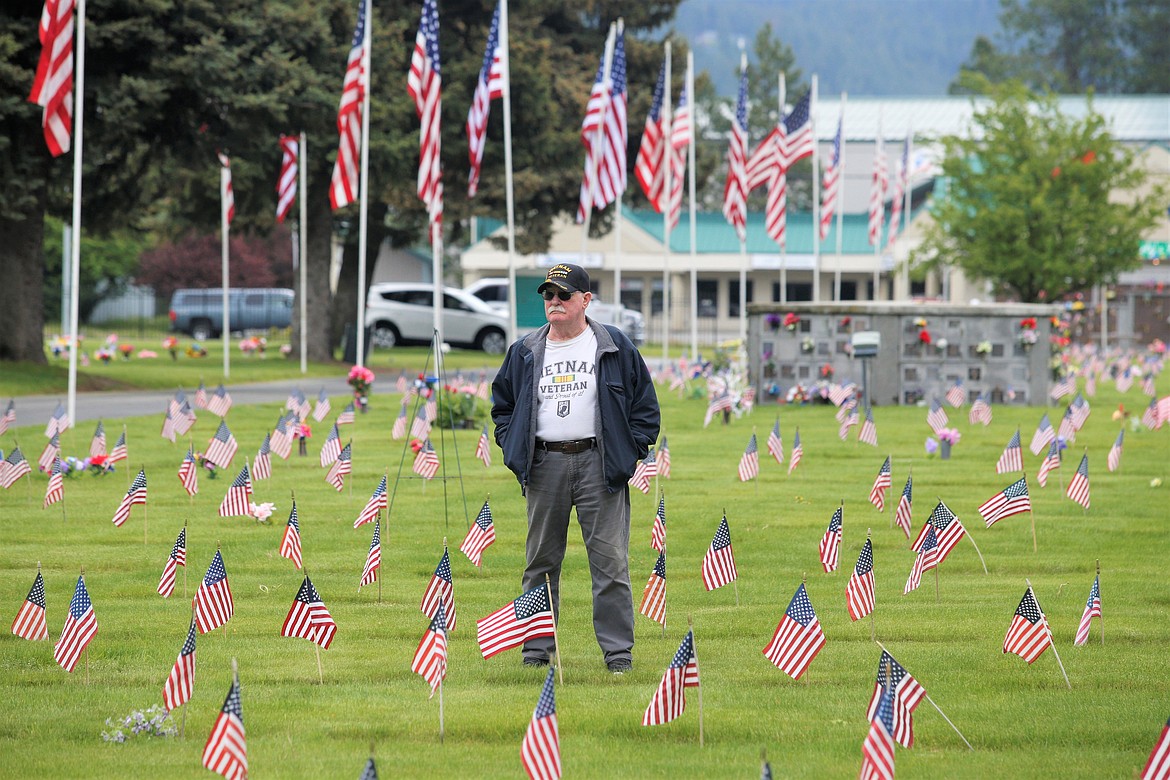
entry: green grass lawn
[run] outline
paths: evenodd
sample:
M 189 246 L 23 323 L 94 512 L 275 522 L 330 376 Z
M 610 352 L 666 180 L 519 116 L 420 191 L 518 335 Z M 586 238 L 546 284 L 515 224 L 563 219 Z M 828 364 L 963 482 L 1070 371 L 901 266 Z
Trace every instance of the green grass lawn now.
M 968 426 L 965 409 L 950 414 L 963 437 L 948 462 L 925 454 L 925 408 L 876 408 L 879 448 L 841 441 L 829 406 L 763 407 L 729 425 L 701 426 L 706 401 L 680 398 L 660 388 L 674 471 L 665 489 L 669 546 L 667 630 L 639 615 L 633 672 L 616 678 L 606 671 L 592 633 L 588 568 L 578 531 L 572 529 L 562 582 L 561 642 L 566 683 L 555 690 L 566 777 L 756 777 L 765 748 L 777 777 L 855 777 L 878 657 L 868 618 L 853 624 L 845 608 L 844 587 L 868 530 L 872 531 L 877 589 L 876 634 L 974 745 L 972 753 L 926 700 L 915 714 L 916 745 L 896 752 L 899 777 L 1131 777 L 1141 768 L 1170 711 L 1170 588 L 1165 577 L 1167 482 L 1167 433 L 1128 430 L 1120 471 L 1108 474 L 1104 459 L 1120 425 L 1109 417 L 1120 401 L 1140 411 L 1146 400 L 1135 387 L 1125 398 L 1103 387 L 1087 424 L 1045 489 L 1033 483 L 1039 460 L 1025 451 L 1039 550 L 1034 554 L 1029 515 L 1015 516 L 985 530 L 975 508 L 1015 478 L 994 473 L 995 461 L 1018 425 L 1026 446 L 1042 410 L 997 406 L 992 426 Z M 217 515 L 217 507 L 245 455 L 252 457 L 285 400 L 230 411 L 229 423 L 241 445 L 234 468 L 213 481 L 201 475 L 198 496 L 189 501 L 175 475 L 187 445 L 159 438 L 160 415 L 127 419 L 130 461 L 108 477 L 79 476 L 65 482 L 65 505 L 41 509 L 46 477 L 37 474 L 0 493 L 0 771 L 4 777 L 210 777 L 200 765 L 201 750 L 229 687 L 232 657 L 238 659 L 250 765 L 253 777 L 357 777 L 373 742 L 383 777 L 523 777 L 518 749 L 545 675 L 521 666 L 517 650 L 483 661 L 475 641 L 475 621 L 519 595 L 525 521 L 523 497 L 495 448 L 490 469 L 474 459 L 475 431 L 434 438 L 448 481 L 411 479 L 411 452 L 389 435 L 400 397 L 375 395 L 369 413 L 341 432 L 353 441 L 354 471 L 341 494 L 326 483 L 317 456 L 323 436 L 313 436 L 308 457 L 274 458 L 272 479 L 256 483 L 256 499 L 278 505 L 271 526 Z M 161 703 L 161 688 L 185 637 L 193 591 L 219 545 L 237 605 L 227 629 L 199 637 L 194 698 L 186 708 L 186 738 L 103 743 L 104 720 Z M 439 701 L 408 665 L 428 622 L 417 607 L 446 539 L 451 549 L 458 615 L 443 698 L 446 738 L 439 740 Z M 987 560 L 986 576 L 973 545 L 963 539 L 934 576 L 908 596 L 901 593 L 914 556 L 890 515 L 909 470 L 913 469 L 915 534 L 940 497 L 957 513 Z M 321 653 L 325 684 L 319 684 L 313 644 L 278 634 L 304 574 L 276 554 L 295 490 L 307 571 L 339 626 L 332 648 Z M 803 578 L 828 642 L 799 683 L 775 669 L 761 653 Z M 640 718 L 690 620 L 694 622 L 706 745 L 699 749 L 699 691 L 688 689 L 686 713 L 670 725 L 645 729 Z M 1031 666 L 1000 649 L 1027 579 L 1031 579 L 1073 686 L 1067 689 L 1051 649 Z M 100 627 L 85 660 L 68 675 L 51 658 L 82 566 Z M 373 528 L 351 526 L 384 471 L 394 487 L 392 511 L 382 530 L 382 584 L 357 588 Z M 6 632 L 41 562 L 45 574 L 51 642 L 27 642 Z M 706 593 L 699 565 L 725 510 L 740 572 L 737 584 Z M 630 573 L 637 603 L 657 555 L 648 545 L 656 497 L 634 492 Z M 469 522 L 489 495 L 498 537 L 478 570 L 457 550 Z M 188 569 L 167 601 L 154 592 L 164 561 L 185 521 L 188 528 Z M 1096 622 L 1087 648 L 1071 644 L 1099 559 L 1106 643 Z M 799 426 L 805 457 L 791 477 L 762 450 L 778 409 L 786 453 Z M 109 521 L 127 488 L 127 466 L 147 470 L 150 499 L 119 529 Z M 823 573 L 816 548 L 831 515 L 844 500 L 844 532 L 838 572 Z M 1086 513 L 1061 492 L 1085 447 L 1089 451 L 1093 507 Z M 43 421 L 24 420 L 0 440 L 6 452 L 16 436 L 31 461 L 41 452 Z M 883 514 L 866 501 L 874 477 L 886 454 L 893 455 L 893 482 Z M 762 449 L 759 483 L 739 483 L 736 464 L 754 430 Z M 63 455 L 85 455 L 91 428 L 83 425 L 63 437 Z M 218 420 L 204 412 L 192 432 L 197 449 L 205 445 Z M 424 353 L 397 352 L 402 367 L 421 368 Z M 470 352 L 468 368 L 480 368 L 485 356 Z

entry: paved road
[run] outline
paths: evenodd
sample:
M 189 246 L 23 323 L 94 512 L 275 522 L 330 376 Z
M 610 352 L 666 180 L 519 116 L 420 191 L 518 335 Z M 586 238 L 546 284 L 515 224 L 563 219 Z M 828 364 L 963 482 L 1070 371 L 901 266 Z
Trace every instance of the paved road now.
M 76 422 L 110 418 L 118 418 L 157 414 L 162 416 L 175 390 L 152 391 L 102 392 L 79 393 L 77 397 Z M 235 404 L 283 403 L 290 392 L 299 387 L 312 402 L 323 387 L 329 396 L 347 395 L 351 390 L 343 377 L 315 378 L 281 380 L 255 384 L 225 385 Z M 25 396 L 14 399 L 18 425 L 46 424 L 58 403 L 65 404 L 68 397 L 63 393 L 59 395 Z M 373 393 L 393 391 L 393 384 L 380 386 L 374 385 Z M 184 388 L 190 399 L 196 388 Z M 7 405 L 7 399 L 0 399 L 0 410 Z

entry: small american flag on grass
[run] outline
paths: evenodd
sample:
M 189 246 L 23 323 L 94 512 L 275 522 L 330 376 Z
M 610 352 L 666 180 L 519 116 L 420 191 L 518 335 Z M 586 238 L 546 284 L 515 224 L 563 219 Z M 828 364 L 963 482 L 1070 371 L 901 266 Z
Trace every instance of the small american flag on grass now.
M 837 508 L 831 518 L 828 526 L 819 544 L 819 554 L 825 573 L 831 573 L 837 569 L 839 560 L 839 548 L 842 536 L 843 514 L 843 506 Z
M 228 468 L 238 448 L 238 443 L 225 422 L 221 420 L 216 432 L 210 441 L 205 451 L 205 459 L 221 468 Z
M 163 691 L 164 707 L 169 711 L 173 711 L 191 699 L 193 691 L 193 685 L 195 673 L 197 627 L 193 620 L 190 625 L 187 637 L 181 648 L 175 663 L 164 685 Z
M 411 671 L 420 675 L 431 685 L 431 698 L 447 675 L 447 630 L 444 610 L 440 604 L 417 648 L 411 663 Z
M 908 474 L 907 479 L 896 509 L 894 519 L 896 524 L 905 532 L 906 538 L 910 537 L 912 525 L 912 475 Z
M 515 648 L 534 638 L 554 636 L 554 619 L 546 586 L 542 584 L 528 591 L 489 615 L 477 621 L 477 641 L 485 659 L 507 650 Z
M 307 574 L 291 606 L 281 630 L 281 636 L 302 638 L 317 644 L 323 649 L 328 649 L 337 631 L 337 626 L 312 583 Z
M 480 567 L 482 560 L 482 554 L 496 539 L 493 518 L 489 504 L 486 500 L 459 548 L 475 566 Z
M 893 658 L 887 651 L 883 650 L 879 663 L 873 692 L 866 717 L 873 718 L 879 705 L 882 693 L 888 686 L 892 687 L 893 703 L 893 729 L 891 734 L 896 742 L 906 748 L 913 746 L 913 712 L 925 696 L 925 690 L 912 675 Z
M 1113 472 L 1117 470 L 1120 464 L 1124 439 L 1124 431 L 1122 428 L 1119 433 L 1107 456 L 1107 468 L 1109 472 Z
M 653 570 L 644 589 L 642 601 L 638 612 L 659 623 L 665 625 L 666 575 L 666 556 L 664 550 L 659 555 Z
M 558 725 L 556 711 L 554 682 L 555 678 L 555 670 L 550 667 L 540 696 L 522 743 L 520 752 L 522 763 L 531 780 L 558 780 L 562 775 Z
M 417 474 L 428 480 L 433 479 L 439 470 L 440 463 L 436 453 L 428 437 L 424 442 L 422 447 L 417 454 L 413 462 L 412 471 Z
M 375 519 L 375 527 L 359 584 L 359 588 L 363 586 L 371 584 L 377 580 L 380 567 L 380 521 Z
M 1078 467 L 1070 479 L 1066 492 L 1067 497 L 1079 504 L 1087 511 L 1090 507 L 1090 491 L 1088 471 L 1088 457 L 1086 452 L 1082 458 Z
M 1083 646 L 1089 638 L 1092 617 L 1102 618 L 1102 611 L 1098 575 L 1094 581 L 1075 636 L 1074 645 Z
M 326 476 L 326 480 L 339 492 L 343 490 L 345 477 L 352 472 L 352 456 L 351 443 L 347 443 L 333 462 Z
M 769 644 L 763 649 L 763 654 L 776 666 L 794 679 L 799 679 L 807 669 L 811 662 L 824 646 L 826 640 L 808 596 L 803 582 L 797 589 Z
M 449 552 L 446 548 L 430 580 L 422 598 L 420 606 L 421 611 L 429 617 L 434 617 L 437 613 L 439 606 L 443 606 L 446 617 L 446 626 L 448 630 L 455 630 L 457 622 L 457 617 L 453 592 L 453 577 L 450 563 Z
M 978 509 L 979 513 L 984 519 L 987 527 L 990 527 L 998 521 L 1017 514 L 1031 511 L 1032 507 L 1025 477 L 1020 479 L 1005 488 L 982 504 Z
M 778 464 L 783 465 L 784 461 L 783 445 L 778 418 L 777 418 L 771 431 L 768 437 L 766 446 L 767 450 L 774 458 Z
M 195 617 L 200 633 L 207 633 L 225 624 L 234 615 L 234 602 L 221 553 L 218 549 L 195 595 Z
M 364 507 L 354 522 L 355 529 L 362 525 L 375 520 L 381 511 L 388 508 L 387 487 L 387 475 L 384 475 Z
M 198 493 L 198 467 L 195 461 L 193 451 L 189 448 L 178 470 L 178 477 L 182 485 L 189 496 L 192 496 Z
M 1019 429 L 1017 429 L 1007 444 L 996 465 L 996 473 L 999 474 L 1023 471 L 1021 441 Z
M 328 434 L 320 452 L 320 457 L 319 461 L 322 468 L 328 467 L 336 461 L 341 451 L 340 439 L 338 427 L 335 423 Z
M 655 456 L 655 452 L 652 448 L 645 458 L 641 460 L 636 464 L 634 472 L 627 484 L 637 488 L 644 494 L 650 493 L 650 482 L 658 475 L 658 467 Z
M 708 591 L 713 590 L 736 580 L 737 574 L 729 527 L 726 516 L 724 515 L 708 550 L 702 562 L 701 573 L 704 584 Z
M 927 416 L 928 425 L 936 432 L 946 427 L 949 419 L 942 405 L 937 398 L 932 399 L 930 409 Z
M 700 676 L 694 645 L 693 631 L 688 631 L 663 676 L 644 714 L 642 724 L 646 726 L 665 724 L 681 716 L 685 709 L 685 688 L 700 686 Z
M 232 400 L 230 395 L 226 390 L 223 384 L 220 384 L 213 393 L 210 394 L 207 403 L 207 410 L 219 417 L 225 417 L 232 405 Z
M 132 505 L 139 504 L 145 505 L 147 501 L 147 483 L 144 470 L 140 470 L 121 502 L 114 515 L 112 521 L 114 525 L 120 527 L 128 519 Z
M 239 681 L 238 676 L 233 675 L 233 681 L 223 705 L 210 734 L 202 755 L 202 766 L 230 780 L 246 780 L 248 772 L 245 731 L 243 723 Z
M 186 525 L 181 530 L 164 565 L 157 591 L 164 598 L 168 598 L 174 591 L 177 567 L 186 565 Z
M 1052 425 L 1046 412 L 1042 416 L 1035 431 L 1030 444 L 1030 450 L 1033 455 L 1038 455 L 1051 443 L 1055 440 L 1056 435 Z
M 50 472 L 49 480 L 47 484 L 46 491 L 43 503 L 43 509 L 62 500 L 63 498 L 63 486 L 64 482 L 60 459 L 58 456 L 55 460 Z
M 253 463 L 252 475 L 256 480 L 267 479 L 271 478 L 271 460 L 270 455 L 271 451 L 270 438 L 270 434 L 266 433 Z
M 12 624 L 11 631 L 14 635 L 31 641 L 44 640 L 49 638 L 45 616 L 46 600 L 43 578 L 39 570 L 33 584 L 24 602 L 18 612 Z
M 253 493 L 252 483 L 248 465 L 246 462 L 228 489 L 218 511 L 219 515 L 224 517 L 235 516 L 250 516 L 250 504 Z
M 664 493 L 662 493 L 654 519 L 652 528 L 651 543 L 651 547 L 661 553 L 665 548 L 666 528 L 666 518 Z
M 1030 664 L 1037 660 L 1052 643 L 1052 639 L 1045 615 L 1041 610 L 1029 585 L 1017 609 L 1005 638 L 1002 652 L 1019 655 Z
M 892 483 L 891 468 L 891 457 L 887 456 L 880 468 L 876 476 L 869 495 L 870 502 L 876 507 L 879 512 L 884 511 L 885 495 Z
M 478 439 L 475 453 L 475 457 L 483 463 L 485 468 L 491 467 L 491 458 L 490 443 L 488 435 L 487 425 L 485 424 Z
M 298 570 L 302 568 L 302 553 L 301 540 L 296 503 L 294 499 L 279 550 L 279 555 L 292 561 Z
M 82 575 L 78 579 L 74 595 L 71 601 L 60 639 L 54 647 L 53 655 L 56 662 L 69 673 L 73 671 L 81 655 L 97 632 L 98 627 L 93 607 Z
M 847 608 L 851 618 L 855 621 L 864 617 L 872 612 L 875 602 L 872 542 L 867 538 L 846 587 Z

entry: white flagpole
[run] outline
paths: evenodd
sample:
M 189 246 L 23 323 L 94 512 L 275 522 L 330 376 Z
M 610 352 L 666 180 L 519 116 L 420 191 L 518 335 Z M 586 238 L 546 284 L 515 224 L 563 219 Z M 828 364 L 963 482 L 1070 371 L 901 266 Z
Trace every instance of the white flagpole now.
M 812 73 L 811 80 L 809 114 L 810 129 L 813 141 L 812 164 L 812 187 L 813 259 L 812 288 L 812 299 L 815 303 L 820 301 L 820 278 L 821 258 L 819 233 L 820 227 L 820 191 L 819 140 L 817 136 L 817 126 L 815 121 L 816 109 L 818 102 L 818 74 Z
M 695 135 L 696 113 L 693 107 L 695 103 L 694 93 L 693 50 L 687 50 L 687 66 L 685 79 L 687 94 L 691 107 L 691 119 L 688 125 L 688 186 L 690 229 L 690 289 L 691 307 L 690 360 L 697 361 L 698 355 L 698 326 L 697 275 L 698 271 L 696 210 L 695 145 Z
M 230 166 L 224 163 L 229 158 L 225 156 L 220 163 L 221 225 L 221 283 L 222 305 L 222 332 L 221 336 L 223 347 L 223 376 L 227 379 L 230 375 L 230 332 L 229 275 L 229 233 L 230 229 L 229 212 L 227 205 L 227 195 L 231 180 Z
M 749 262 L 746 247 L 746 229 L 747 215 L 746 211 L 747 193 L 743 193 L 744 201 L 744 235 L 739 238 L 741 262 L 739 274 L 739 339 L 746 349 L 747 331 L 747 317 L 746 313 L 747 297 L 746 291 Z M 750 139 L 748 135 L 748 127 L 743 128 L 744 134 L 744 165 L 746 169 L 747 157 L 750 153 Z M 747 56 L 741 40 L 741 74 L 746 73 L 747 63 Z M 745 170 L 743 182 L 746 186 L 746 172 Z
M 873 289 L 872 300 L 878 300 L 880 292 L 881 256 L 881 232 L 884 221 L 884 190 L 880 194 L 878 206 L 880 213 L 877 234 L 874 246 Z M 882 113 L 879 108 L 879 118 L 874 147 L 875 157 L 884 155 L 884 143 L 882 125 Z M 876 168 L 876 159 L 874 164 Z
M 841 302 L 841 280 L 843 256 L 843 225 L 845 186 L 846 179 L 844 175 L 845 165 L 846 138 L 843 122 L 843 118 L 847 96 L 842 91 L 839 118 L 839 125 L 841 133 L 841 138 L 838 150 L 837 169 L 837 193 L 835 202 L 836 212 L 836 255 L 834 289 L 834 301 Z
M 663 145 L 663 237 L 664 262 L 663 275 L 662 308 L 661 314 L 663 325 L 663 369 L 669 364 L 670 320 L 670 265 L 671 249 L 670 244 L 671 226 L 670 222 L 672 178 L 671 163 L 673 156 L 671 136 L 672 129 L 671 64 L 671 43 L 668 39 L 665 43 L 664 68 L 664 96 L 661 115 L 663 126 L 662 132 L 664 140 Z
M 509 309 L 509 340 L 515 340 L 518 336 L 518 331 L 515 256 L 514 199 L 510 86 L 510 55 L 508 25 L 508 0 L 500 0 L 499 44 L 501 52 L 501 64 L 503 75 L 503 113 L 506 197 Z
M 597 127 L 595 131 L 591 151 L 587 151 L 585 165 L 585 177 L 589 183 L 583 223 L 581 262 L 584 266 L 587 250 L 588 235 L 594 201 L 597 191 L 598 172 L 607 114 L 612 97 L 612 63 L 616 38 L 617 23 L 611 23 L 606 42 L 603 56 L 602 83 L 607 97 L 603 101 Z
M 365 350 L 366 261 L 368 225 L 368 194 L 369 140 L 371 84 L 372 0 L 365 0 L 365 21 L 363 37 L 362 68 L 361 78 L 364 82 L 362 109 L 360 191 L 357 309 L 355 366 L 364 366 Z
M 74 87 L 74 131 L 73 146 L 74 158 L 73 185 L 70 300 L 70 339 L 67 406 L 70 427 L 76 426 L 76 399 L 77 387 L 79 295 L 82 185 L 84 94 L 85 59 L 85 32 L 86 10 L 85 0 L 77 0 L 77 29 L 75 59 L 76 63 L 76 77 Z
M 307 269 L 307 136 L 303 130 L 299 138 L 299 176 L 300 180 L 299 195 L 299 229 L 300 319 L 300 352 L 301 374 L 307 373 Z
M 780 247 L 780 282 L 779 299 L 781 303 L 787 303 L 786 241 L 783 241 Z M 779 123 L 783 126 L 785 114 L 786 90 L 786 74 L 782 69 L 778 75 L 778 87 Z M 786 129 L 781 131 L 786 135 Z
M 912 184 L 910 174 L 911 163 L 913 152 L 912 140 L 913 136 L 912 130 L 908 126 L 907 130 L 905 152 L 905 169 L 902 173 L 904 183 L 902 196 L 903 200 L 901 212 L 899 216 L 899 228 L 897 239 L 905 240 L 905 235 L 910 223 L 910 212 Z M 902 299 L 908 299 L 910 287 L 908 263 L 902 263 L 899 276 Z

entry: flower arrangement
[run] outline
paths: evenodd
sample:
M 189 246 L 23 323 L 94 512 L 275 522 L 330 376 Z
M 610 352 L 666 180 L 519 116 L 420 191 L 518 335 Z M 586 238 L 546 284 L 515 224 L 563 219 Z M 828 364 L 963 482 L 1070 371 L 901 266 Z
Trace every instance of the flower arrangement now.
M 992 350 L 992 346 L 990 340 L 986 340 L 979 342 L 975 349 L 976 353 L 982 355 L 986 355 L 990 354 Z
M 444 385 L 438 399 L 437 425 L 441 428 L 461 425 L 467 429 L 478 428 L 487 421 L 490 406 L 476 395 L 477 387 L 471 383 L 461 387 L 453 385 Z
M 834 376 L 834 370 L 831 364 L 827 363 L 821 366 L 820 371 L 820 377 L 827 381 L 831 381 Z
M 101 360 L 103 364 L 108 364 L 112 358 L 113 354 L 108 346 L 104 346 L 95 351 L 94 356 L 96 359 Z
M 918 331 L 918 340 L 921 344 L 926 345 L 930 345 L 932 342 L 932 337 L 929 331 L 923 328 Z
M 135 710 L 123 717 L 116 720 L 108 717 L 105 722 L 110 731 L 102 731 L 102 741 L 120 744 L 135 736 L 150 737 L 173 737 L 177 735 L 178 729 L 170 717 L 170 713 L 160 706 L 155 705 L 145 710 Z
M 144 350 L 139 350 L 136 356 L 139 359 L 154 359 L 158 357 L 157 353 L 151 350 L 142 349 Z
M 1165 354 L 1167 348 L 1165 343 L 1160 338 L 1155 338 L 1147 348 L 1154 354 L 1159 354 L 1157 355 Z
M 249 503 L 249 514 L 255 519 L 258 524 L 267 525 L 271 523 L 270 519 L 275 509 L 275 505 L 270 502 L 264 502 L 259 504 Z
M 122 343 L 118 345 L 118 351 L 121 355 L 123 360 L 129 360 L 134 350 L 133 345 L 128 343 Z
M 310 426 L 304 422 L 293 428 L 292 434 L 294 438 L 298 440 L 298 454 L 302 456 L 307 455 L 307 439 L 312 437 L 312 431 Z
M 291 344 L 285 343 L 280 346 L 279 350 L 282 356 L 287 358 L 291 356 L 293 350 Z
M 793 312 L 789 312 L 784 316 L 783 325 L 789 332 L 794 332 L 801 321 L 799 316 Z
M 1035 330 L 1037 326 L 1037 321 L 1035 317 L 1029 317 L 1021 320 L 1018 326 L 1023 330 Z
M 375 375 L 369 368 L 362 366 L 355 366 L 351 368 L 347 377 L 347 383 L 354 388 L 354 395 L 359 401 L 368 396 L 371 386 L 375 380 Z
M 804 353 L 810 353 L 814 351 L 815 347 L 815 343 L 811 337 L 805 336 L 801 342 L 801 351 Z
M 940 338 L 934 341 L 934 345 L 938 351 L 942 352 L 946 350 L 949 345 L 949 341 L 945 338 Z
M 208 353 L 206 349 L 196 342 L 193 342 L 186 350 L 187 357 L 192 358 L 203 358 L 207 357 Z
M 113 463 L 108 463 L 106 455 L 98 455 L 90 457 L 80 458 L 70 456 L 61 459 L 61 467 L 63 476 L 72 478 L 86 472 L 94 476 L 103 476 L 115 470 Z
M 961 434 L 957 429 L 951 428 L 942 428 L 936 432 L 941 441 L 951 445 L 957 444 L 961 438 Z
M 410 446 L 413 452 L 417 455 L 422 449 L 424 445 L 423 441 L 417 438 L 413 438 L 410 443 Z
M 925 329 L 927 326 L 927 319 L 920 317 L 914 320 L 914 324 L 917 328 L 921 329 Z
M 253 336 L 242 339 L 239 345 L 242 352 L 247 355 L 257 354 L 264 358 L 267 343 L 265 337 L 259 337 Z
M 938 441 L 930 436 L 925 441 L 925 450 L 928 456 L 933 456 L 938 451 L 939 445 Z
M 797 384 L 788 390 L 786 398 L 786 402 L 790 404 L 801 404 L 806 403 L 809 399 L 808 391 L 801 385 Z
M 197 452 L 193 454 L 193 458 L 197 466 L 205 469 L 209 479 L 216 479 L 218 475 L 216 464 L 208 460 L 203 452 Z
M 162 348 L 168 351 L 173 361 L 177 361 L 178 347 L 178 339 L 173 336 L 167 336 L 162 341 Z
M 781 324 L 781 316 L 773 311 L 765 316 L 765 322 L 772 331 L 778 330 Z
M 845 316 L 839 320 L 838 324 L 838 328 L 843 331 L 847 330 L 852 326 L 852 321 L 850 316 Z

